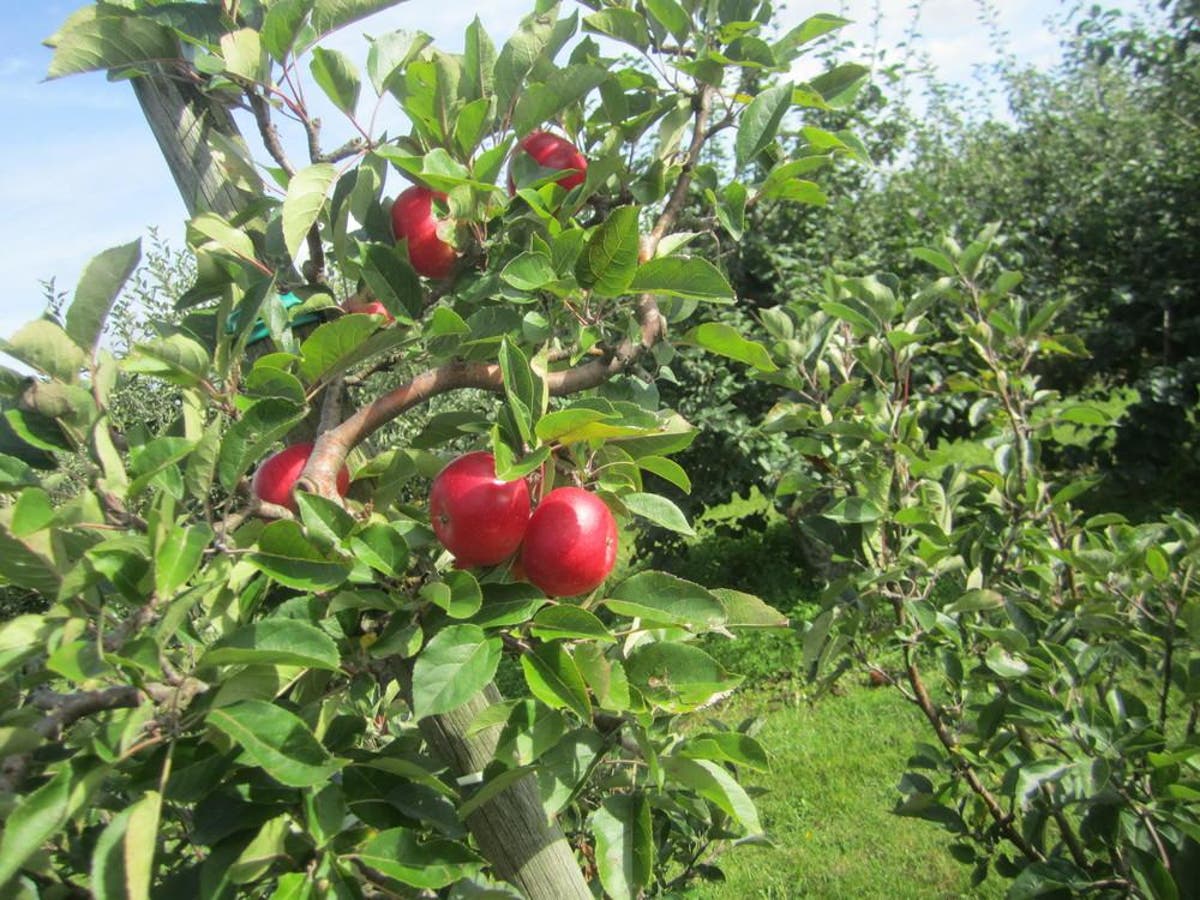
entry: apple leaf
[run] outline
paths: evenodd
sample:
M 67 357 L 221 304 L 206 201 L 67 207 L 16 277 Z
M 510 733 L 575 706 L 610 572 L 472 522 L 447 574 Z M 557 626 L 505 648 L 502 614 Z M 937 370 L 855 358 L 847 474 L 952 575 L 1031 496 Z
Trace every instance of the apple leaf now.
M 569 708 L 585 722 L 591 722 L 592 708 L 586 685 L 569 652 L 560 643 L 546 643 L 520 656 L 526 682 L 534 696 L 543 703 L 552 708 Z
M 773 141 L 784 116 L 791 104 L 793 85 L 789 82 L 785 82 L 762 92 L 753 99 L 742 114 L 735 143 L 735 157 L 738 168 L 743 167 L 754 160 Z
M 313 52 L 310 68 L 315 80 L 336 107 L 348 116 L 353 116 L 357 105 L 361 89 L 361 77 L 355 65 L 347 55 L 339 51 L 316 47 Z
M 462 843 L 441 839 L 420 841 L 417 832 L 398 826 L 378 833 L 355 854 L 362 863 L 401 883 L 425 890 L 438 890 L 470 876 L 483 868 L 484 862 Z
M 710 322 L 702 324 L 692 329 L 684 336 L 683 341 L 745 364 L 764 372 L 773 372 L 778 370 L 765 346 L 742 337 L 732 326 L 721 323 Z
M 383 94 L 396 71 L 413 59 L 434 40 L 431 36 L 421 31 L 410 31 L 401 29 L 368 39 L 370 43 L 367 59 L 367 67 L 368 75 L 377 94 Z
M 531 632 L 534 636 L 544 641 L 564 639 L 580 639 L 614 643 L 615 638 L 599 618 L 593 613 L 580 607 L 567 604 L 544 607 L 535 615 L 532 623 Z
M 663 769 L 674 779 L 690 788 L 736 820 L 751 835 L 761 834 L 763 830 L 753 801 L 728 770 L 717 763 L 709 760 L 670 756 L 662 758 Z
M 311 22 L 317 39 L 354 22 L 397 5 L 404 0 L 313 0 Z
M 315 591 L 330 590 L 344 584 L 352 566 L 340 558 L 325 555 L 306 538 L 299 524 L 288 519 L 270 523 L 260 534 L 256 550 L 246 556 L 246 562 L 283 585 L 301 590 Z
M 548 121 L 552 120 L 570 105 L 580 100 L 609 76 L 607 68 L 594 65 L 576 65 L 552 72 L 545 82 L 527 86 L 518 99 L 513 119 L 513 128 L 518 136 L 523 136 Z
M 632 794 L 609 796 L 591 816 L 590 822 L 595 841 L 595 862 L 605 894 L 619 898 L 632 898 L 640 896 L 653 877 L 655 848 L 650 804 L 643 793 L 639 791 Z
M 179 58 L 181 49 L 172 31 L 144 16 L 130 14 L 110 6 L 99 8 L 89 5 L 72 14 L 63 27 L 45 42 L 55 50 L 46 78 L 53 79 L 77 73 L 119 68 L 149 61 L 162 62 Z
M 0 350 L 36 370 L 67 383 L 72 383 L 79 379 L 80 372 L 87 362 L 84 352 L 65 330 L 56 322 L 47 317 L 28 322 L 7 340 L 0 338 Z
M 88 263 L 78 284 L 73 301 L 67 311 L 65 320 L 66 332 L 89 357 L 95 350 L 111 307 L 124 284 L 136 267 L 140 258 L 140 240 L 105 250 Z
M 626 662 L 626 670 L 630 681 L 648 701 L 670 712 L 684 712 L 692 710 L 712 699 L 716 694 L 733 690 L 743 680 L 738 676 L 732 675 L 712 657 L 695 646 L 670 642 L 658 642 L 641 646 L 632 653 Z
M 600 296 L 617 296 L 626 292 L 637 271 L 639 234 L 638 229 L 639 206 L 632 205 L 616 208 L 590 236 L 584 249 L 576 262 L 575 271 L 578 282 Z
M 725 610 L 719 600 L 710 592 L 699 585 L 670 574 L 656 571 L 648 571 L 635 574 L 616 587 L 603 602 L 609 609 L 621 615 L 641 618 L 649 622 L 665 625 L 674 625 L 705 630 L 723 625 L 725 620 Z
M 295 619 L 269 618 L 239 628 L 214 642 L 199 659 L 198 667 L 229 665 L 275 665 L 296 666 L 337 672 L 340 665 L 339 651 L 332 638 L 315 626 Z
M 709 261 L 696 257 L 667 256 L 653 259 L 638 267 L 630 285 L 630 290 L 639 293 L 651 293 L 707 301 L 723 301 L 732 302 L 734 295 L 733 289 L 723 274 Z
M 710 591 L 723 606 L 725 611 L 725 628 L 786 628 L 790 625 L 788 618 L 756 596 L 732 589 L 715 588 Z
M 584 31 L 600 34 L 644 51 L 649 46 L 650 36 L 644 18 L 634 10 L 617 7 L 606 9 L 583 18 Z
M 213 538 L 213 529 L 204 522 L 170 528 L 156 550 L 154 564 L 155 593 L 159 599 L 168 599 L 192 577 L 199 565 L 205 549 Z
M 621 495 L 620 500 L 630 512 L 659 526 L 687 536 L 695 536 L 695 532 L 680 509 L 670 500 L 657 494 L 636 492 Z
M 221 731 L 242 748 L 245 760 L 260 768 L 281 784 L 293 787 L 310 787 L 326 783 L 332 775 L 345 765 L 346 761 L 331 757 L 302 719 L 292 712 L 265 700 L 247 699 L 232 705 L 210 709 L 206 719 L 207 724 Z
M 809 17 L 793 28 L 773 45 L 773 54 L 782 62 L 789 62 L 797 57 L 802 46 L 830 32 L 850 24 L 850 20 L 827 13 L 819 13 Z
M 500 638 L 488 638 L 484 631 L 476 625 L 467 624 L 446 627 L 433 637 L 417 657 L 413 673 L 413 714 L 417 719 L 448 712 L 459 707 L 490 682 L 499 663 L 502 646 Z
M 688 39 L 691 28 L 691 21 L 688 14 L 681 5 L 674 0 L 646 0 L 645 5 L 647 11 L 682 47 Z
M 282 208 L 282 223 L 285 246 L 289 255 L 295 260 L 307 235 L 317 220 L 323 206 L 326 195 L 337 175 L 337 167 L 329 163 L 317 163 L 295 173 L 290 180 Z

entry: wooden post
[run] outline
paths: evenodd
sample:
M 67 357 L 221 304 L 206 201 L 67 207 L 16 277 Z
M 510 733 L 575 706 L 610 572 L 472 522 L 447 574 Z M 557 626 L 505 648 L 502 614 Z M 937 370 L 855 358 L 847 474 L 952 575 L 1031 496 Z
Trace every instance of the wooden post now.
M 525 776 L 483 805 L 467 819 L 468 828 L 496 875 L 517 887 L 529 900 L 592 900 L 593 896 L 571 848 L 557 824 L 550 821 L 541 802 L 535 777 Z M 249 196 L 227 182 L 211 152 L 207 139 L 214 131 L 241 141 L 236 124 L 226 109 L 191 86 L 162 75 L 143 75 L 132 80 L 134 90 L 190 214 L 211 210 L 229 219 L 245 208 Z M 431 748 L 459 778 L 480 772 L 492 759 L 499 739 L 498 729 L 489 729 L 468 737 L 467 730 L 480 711 L 502 699 L 496 687 L 490 684 L 461 707 L 446 715 L 428 717 L 420 723 L 421 730 Z

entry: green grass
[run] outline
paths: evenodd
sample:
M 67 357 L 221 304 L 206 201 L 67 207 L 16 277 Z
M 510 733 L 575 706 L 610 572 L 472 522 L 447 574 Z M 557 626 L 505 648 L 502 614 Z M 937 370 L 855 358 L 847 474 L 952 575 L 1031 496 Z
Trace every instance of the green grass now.
M 970 886 L 971 867 L 956 863 L 947 851 L 952 836 L 932 823 L 892 815 L 891 810 L 898 796 L 896 788 L 915 740 L 926 739 L 919 716 L 894 690 L 853 687 L 843 696 L 830 696 L 813 705 L 760 692 L 748 694 L 721 710 L 719 717 L 732 724 L 759 713 L 766 719 L 758 738 L 773 755 L 772 773 L 745 777 L 745 783 L 767 789 L 757 802 L 774 847 L 745 845 L 734 848 L 718 859 L 727 881 L 694 888 L 688 896 L 704 900 L 814 897 L 901 900 L 915 898 L 1003 897 L 1005 884 L 993 873 L 978 890 Z

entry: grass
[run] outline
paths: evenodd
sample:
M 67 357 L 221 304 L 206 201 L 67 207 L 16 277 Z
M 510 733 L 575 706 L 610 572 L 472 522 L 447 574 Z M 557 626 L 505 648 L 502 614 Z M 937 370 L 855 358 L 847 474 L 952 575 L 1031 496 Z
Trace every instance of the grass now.
M 733 724 L 755 714 L 766 718 L 758 738 L 773 755 L 772 773 L 745 778 L 747 784 L 767 789 L 757 800 L 765 826 L 775 846 L 742 845 L 731 850 L 718 860 L 727 881 L 695 888 L 687 896 L 702 900 L 813 897 L 902 900 L 914 898 L 1002 897 L 1006 886 L 994 873 L 977 890 L 970 885 L 971 868 L 955 862 L 947 851 L 953 837 L 932 823 L 895 816 L 890 812 L 898 796 L 897 786 L 914 741 L 925 738 L 919 716 L 894 690 L 853 687 L 844 695 L 828 697 L 815 704 L 761 692 L 747 694 L 720 711 L 719 718 Z

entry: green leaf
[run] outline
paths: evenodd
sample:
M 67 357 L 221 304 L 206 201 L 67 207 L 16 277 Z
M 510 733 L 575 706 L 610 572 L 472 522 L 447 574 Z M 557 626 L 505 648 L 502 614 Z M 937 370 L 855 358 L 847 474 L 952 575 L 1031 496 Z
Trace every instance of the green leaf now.
M 269 618 L 239 628 L 213 643 L 200 658 L 198 667 L 230 665 L 291 665 L 337 672 L 340 666 L 340 657 L 336 644 L 326 633 L 315 626 L 295 619 Z
M 321 496 L 296 489 L 293 494 L 303 524 L 308 535 L 325 547 L 335 547 L 348 537 L 356 524 L 354 518 L 338 503 Z
M 513 100 L 519 96 L 525 79 L 546 48 L 553 33 L 554 15 L 550 12 L 529 14 L 522 20 L 518 29 L 503 46 L 497 58 L 494 68 L 494 81 L 499 110 L 502 114 L 512 107 Z
M 55 50 L 46 78 L 53 79 L 76 73 L 120 68 L 142 62 L 166 62 L 180 57 L 179 43 L 171 31 L 146 17 L 127 13 L 115 14 L 115 7 L 105 6 L 102 10 L 90 5 L 73 13 L 61 30 L 46 41 Z
M 629 288 L 633 292 L 654 294 L 706 301 L 732 301 L 734 294 L 733 289 L 721 271 L 709 261 L 694 257 L 669 256 L 652 259 L 638 267 Z
M 314 0 L 311 21 L 318 38 L 376 13 L 396 6 L 404 0 Z
M 409 555 L 408 545 L 403 536 L 395 527 L 389 524 L 372 523 L 350 538 L 350 547 L 356 557 L 372 568 L 386 575 L 394 577 L 401 575 L 407 570 Z
M 643 793 L 639 791 L 633 794 L 607 797 L 591 817 L 591 827 L 595 840 L 595 862 L 605 894 L 617 900 L 637 900 L 652 880 L 654 869 L 655 847 L 650 804 Z
M 793 87 L 789 81 L 767 89 L 753 99 L 742 114 L 735 143 L 736 164 L 740 168 L 751 162 L 767 147 L 773 142 L 783 118 L 791 104 Z
M 585 683 L 569 652 L 560 643 L 546 643 L 520 656 L 526 682 L 535 697 L 552 708 L 569 708 L 585 722 L 591 722 L 592 707 Z
M 778 370 L 765 346 L 742 337 L 733 327 L 723 323 L 709 322 L 695 327 L 684 336 L 684 342 L 693 344 L 720 355 L 751 366 L 763 372 L 773 372 Z
M 221 54 L 226 72 L 253 82 L 263 81 L 266 71 L 266 61 L 258 31 L 250 28 L 244 28 L 221 35 L 220 42 Z
M 328 378 L 362 358 L 362 348 L 375 333 L 378 325 L 369 315 L 346 315 L 320 326 L 300 345 L 302 358 L 298 373 L 307 384 L 314 384 L 324 378 Z
M 884 514 L 875 503 L 870 500 L 859 497 L 845 497 L 821 515 L 840 524 L 863 524 L 877 521 L 882 518 Z
M 424 299 L 419 279 L 395 245 L 369 244 L 359 244 L 361 274 L 373 293 L 400 322 L 409 323 L 421 316 Z
M 367 71 L 377 94 L 383 94 L 399 69 L 406 65 L 433 41 L 432 37 L 424 32 L 403 30 L 397 30 L 369 39 L 370 43 L 367 60 Z
M 337 108 L 348 116 L 353 116 L 357 105 L 361 89 L 361 77 L 356 67 L 349 57 L 339 51 L 316 46 L 313 51 L 310 69 L 314 79 Z
M 260 33 L 262 44 L 277 62 L 282 62 L 291 51 L 301 33 L 312 4 L 312 0 L 279 0 L 271 4 L 265 15 Z
M 641 15 L 631 9 L 617 8 L 606 9 L 583 18 L 584 30 L 606 36 L 620 42 L 628 44 L 640 50 L 645 50 L 649 47 L 650 37 L 645 21 Z
M 13 508 L 9 529 L 14 537 L 25 538 L 47 527 L 54 520 L 55 512 L 49 495 L 38 486 L 21 491 Z
M 518 290 L 532 292 L 556 281 L 558 276 L 549 257 L 539 252 L 527 251 L 520 254 L 508 263 L 500 274 L 501 279 Z
M 162 795 L 152 790 L 144 793 L 138 801 L 127 810 L 130 814 L 124 837 L 124 864 L 127 893 L 123 895 L 133 900 L 148 900 L 153 880 L 155 851 L 158 841 L 162 802 Z
M 24 614 L 0 623 L 0 672 L 4 672 L 31 656 L 45 652 L 44 643 L 55 629 L 53 624 L 40 615 Z M 6 548 L 0 545 L 0 559 Z
M 251 464 L 264 459 L 273 445 L 305 417 L 305 409 L 288 401 L 275 398 L 269 398 L 256 402 L 243 413 L 242 417 L 227 430 L 222 440 L 217 466 L 219 480 L 226 489 L 232 491 Z
M 51 779 L 26 796 L 7 814 L 3 833 L 0 837 L 0 888 L 4 888 L 26 862 L 84 806 L 108 773 L 108 767 L 78 762 L 64 764 Z
M 611 610 L 622 615 L 641 618 L 654 623 L 706 630 L 724 625 L 724 607 L 714 595 L 701 586 L 669 574 L 655 571 L 648 571 L 635 574 L 617 586 L 603 602 Z
M 985 662 L 988 668 L 1003 679 L 1020 678 L 1029 673 L 1029 666 L 1021 659 L 1011 654 L 1001 645 L 997 643 L 990 646 L 985 655 Z
M 481 628 L 475 625 L 456 625 L 445 628 L 436 634 L 417 657 L 413 672 L 413 714 L 417 719 L 448 712 L 459 707 L 490 682 L 494 675 L 500 659 L 502 644 L 499 638 L 489 638 Z
M 523 135 L 556 118 L 570 105 L 581 100 L 610 75 L 605 67 L 590 65 L 576 65 L 557 71 L 545 82 L 528 86 L 518 99 L 513 119 L 513 127 L 518 136 Z
M 483 868 L 484 862 L 462 843 L 439 839 L 420 842 L 417 832 L 404 828 L 393 828 L 376 834 L 355 856 L 363 863 L 388 877 L 417 888 L 428 890 L 438 890 L 476 873 Z
M 292 787 L 310 787 L 324 784 L 348 762 L 330 756 L 303 720 L 293 713 L 265 700 L 248 699 L 229 706 L 211 709 L 206 716 L 206 723 L 221 731 L 242 748 L 245 760 L 262 769 L 279 783 Z
M 621 495 L 621 501 L 630 512 L 659 526 L 687 536 L 695 536 L 695 532 L 680 509 L 670 500 L 657 494 L 634 492 Z
M 953 262 L 944 254 L 934 249 L 921 247 L 917 248 L 912 251 L 913 256 L 935 267 L 944 274 L 951 276 L 956 276 L 956 268 Z
M 201 343 L 183 334 L 174 334 L 136 345 L 130 355 L 121 364 L 126 371 L 154 376 L 183 387 L 192 387 L 206 379 L 209 374 L 211 364 L 208 352 Z
M 469 619 L 480 610 L 483 600 L 481 588 L 475 577 L 469 571 L 461 570 L 448 573 L 444 582 L 431 582 L 423 586 L 420 592 L 421 596 L 443 609 L 452 619 Z
M 694 646 L 669 642 L 657 642 L 641 646 L 632 653 L 626 663 L 626 670 L 629 680 L 648 701 L 670 712 L 687 712 L 710 701 L 716 694 L 732 691 L 741 681 L 741 677 L 732 675 L 708 654 Z
M 493 72 L 496 60 L 496 49 L 477 14 L 466 30 L 464 41 L 463 64 L 463 73 L 460 88 L 463 96 L 468 102 L 487 98 L 493 91 Z
M 81 277 L 72 302 L 66 313 L 66 332 L 89 357 L 94 353 L 110 309 L 124 284 L 136 267 L 140 259 L 140 239 L 128 244 L 108 249 L 92 259 L 87 265 Z
M 64 329 L 56 322 L 43 318 L 27 323 L 7 340 L 0 338 L 0 350 L 31 367 L 62 382 L 71 383 L 78 380 L 81 370 L 86 367 L 88 360 L 83 351 Z
M 535 615 L 531 627 L 531 634 L 543 641 L 566 639 L 579 639 L 606 642 L 615 642 L 615 638 L 599 618 L 593 613 L 578 606 L 567 604 L 546 606 Z
M 769 758 L 762 745 L 749 735 L 738 732 L 710 732 L 688 738 L 678 755 L 688 758 L 703 759 L 731 763 L 761 772 L 768 772 L 770 768 Z
M 639 235 L 638 228 L 639 208 L 635 206 L 625 206 L 614 209 L 607 219 L 592 234 L 576 263 L 575 272 L 579 283 L 600 296 L 617 296 L 626 292 L 637 271 Z
M 838 66 L 831 70 L 816 77 L 809 82 L 809 87 L 817 91 L 831 108 L 840 109 L 848 105 L 854 98 L 859 90 L 869 77 L 871 71 L 863 65 L 852 63 L 846 63 Z
M 692 26 L 690 17 L 681 5 L 674 0 L 645 0 L 645 6 L 647 11 L 658 23 L 662 25 L 681 46 L 687 41 L 690 36 Z
M 763 830 L 753 801 L 745 791 L 724 767 L 708 760 L 692 759 L 675 756 L 662 758 L 663 767 L 669 777 L 691 789 L 729 815 L 742 826 L 749 835 L 760 835 Z
M 790 625 L 788 618 L 756 596 L 731 589 L 721 588 L 714 588 L 710 592 L 723 606 L 725 613 L 724 626 L 728 628 L 786 628 Z
M 677 487 L 685 493 L 690 493 L 692 487 L 690 479 L 685 470 L 677 463 L 665 457 L 651 455 L 641 457 L 636 460 L 638 467 L 650 472 Z
M 330 590 L 341 585 L 350 574 L 351 565 L 339 557 L 327 555 L 309 541 L 298 523 L 287 519 L 270 523 L 259 536 L 256 550 L 245 557 L 247 563 L 282 584 L 300 590 L 317 591 Z
M 775 56 L 781 61 L 787 62 L 796 58 L 804 45 L 832 31 L 850 24 L 850 20 L 826 13 L 819 13 L 808 18 L 792 29 L 772 46 Z
M 282 223 L 285 246 L 293 260 L 297 259 L 300 248 L 320 215 L 327 193 L 337 176 L 337 167 L 329 163 L 316 163 L 295 173 L 289 182 L 286 196 L 282 206 Z
M 198 569 L 204 553 L 214 535 L 213 529 L 204 522 L 188 525 L 177 525 L 169 529 L 157 549 L 154 564 L 155 591 L 159 601 L 168 599 L 187 582 Z

